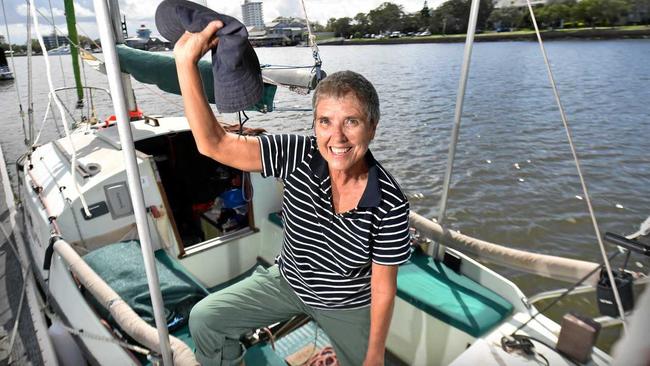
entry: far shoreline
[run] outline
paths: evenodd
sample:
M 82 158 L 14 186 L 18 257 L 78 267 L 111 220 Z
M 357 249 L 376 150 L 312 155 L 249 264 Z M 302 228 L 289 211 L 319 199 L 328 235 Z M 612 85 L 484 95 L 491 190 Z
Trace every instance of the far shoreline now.
M 650 39 L 650 26 L 629 26 L 625 27 L 605 27 L 544 30 L 540 31 L 543 40 L 569 40 L 573 39 L 594 40 L 627 39 Z M 436 35 L 420 37 L 409 37 L 374 39 L 345 39 L 338 42 L 323 42 L 322 45 L 376 45 L 399 44 L 436 43 L 456 43 L 465 42 L 466 34 L 453 34 L 451 35 Z M 526 31 L 503 32 L 495 32 L 476 34 L 474 38 L 475 42 L 525 41 L 536 41 L 536 35 L 534 30 L 524 30 Z

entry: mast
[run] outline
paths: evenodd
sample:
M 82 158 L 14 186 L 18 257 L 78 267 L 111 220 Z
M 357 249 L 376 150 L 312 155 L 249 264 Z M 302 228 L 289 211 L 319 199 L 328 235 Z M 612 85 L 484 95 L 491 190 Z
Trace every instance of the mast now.
M 80 74 L 78 45 L 79 45 L 77 29 L 76 28 L 76 19 L 73 0 L 64 0 L 65 11 L 68 33 L 68 37 L 70 41 L 70 52 L 72 59 L 72 64 L 77 95 L 77 106 L 78 108 L 83 106 L 83 91 Z
M 458 142 L 462 111 L 471 58 L 473 44 L 479 8 L 480 0 L 472 0 L 469 18 L 463 61 L 456 102 L 454 121 L 448 155 L 447 162 L 447 166 L 444 179 L 443 189 L 438 216 L 438 223 L 442 225 L 445 217 L 450 183 L 452 174 L 457 142 Z M 436 241 L 433 247 L 428 247 L 428 254 L 433 256 L 439 258 L 445 248 Z
M 115 34 L 121 34 L 111 21 L 107 2 L 103 0 L 94 0 L 94 8 L 97 14 L 98 25 L 108 78 L 117 121 L 118 130 L 127 172 L 128 186 L 133 206 L 141 247 L 154 314 L 155 322 L 159 337 L 160 350 L 163 360 L 163 365 L 173 366 L 169 336 L 164 311 L 158 276 L 151 243 L 151 236 L 148 228 L 143 194 L 134 146 L 126 99 L 122 82 L 124 78 L 120 71 L 119 63 L 115 43 Z M 114 13 L 119 11 L 113 8 Z

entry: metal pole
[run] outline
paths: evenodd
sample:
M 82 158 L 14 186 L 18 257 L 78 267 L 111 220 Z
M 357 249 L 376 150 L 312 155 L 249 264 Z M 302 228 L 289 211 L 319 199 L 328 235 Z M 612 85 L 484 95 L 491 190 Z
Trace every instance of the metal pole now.
M 148 228 L 142 188 L 140 184 L 140 176 L 137 163 L 128 113 L 126 104 L 117 54 L 114 35 L 111 25 L 107 3 L 103 0 L 94 0 L 94 8 L 97 14 L 98 25 L 108 78 L 117 121 L 119 135 L 127 170 L 128 183 L 131 199 L 133 203 L 136 222 L 138 230 L 152 304 L 156 326 L 159 335 L 160 349 L 164 365 L 173 365 L 169 336 L 163 309 L 163 305 L 151 242 L 150 232 Z
M 113 34 L 115 37 L 115 44 L 124 44 L 124 36 L 121 30 L 121 24 L 119 10 L 119 4 L 117 0 L 109 0 L 109 11 L 112 27 L 113 25 Z M 130 74 L 125 73 L 121 74 L 123 88 L 125 93 L 125 97 L 127 101 L 127 106 L 129 111 L 133 111 L 137 109 L 137 105 L 131 82 Z
M 470 64 L 472 49 L 478 14 L 480 0 L 472 0 L 467 32 L 463 61 L 456 102 L 454 122 L 449 149 L 442 194 L 438 216 L 438 223 L 442 225 L 445 217 L 448 194 L 453 169 L 456 147 L 458 140 L 465 93 Z M 433 246 L 428 248 L 428 254 L 438 258 L 444 248 L 436 241 Z

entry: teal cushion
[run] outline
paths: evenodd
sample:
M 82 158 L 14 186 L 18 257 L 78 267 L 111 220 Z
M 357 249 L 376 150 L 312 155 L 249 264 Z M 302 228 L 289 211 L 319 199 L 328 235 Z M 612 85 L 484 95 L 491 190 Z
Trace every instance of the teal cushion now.
M 269 220 L 274 224 L 281 228 L 283 228 L 283 226 L 282 217 L 280 212 L 273 212 L 268 215 Z
M 397 295 L 402 299 L 440 320 L 465 332 L 475 337 L 479 337 L 499 323 L 512 312 L 513 306 L 506 300 L 492 291 L 484 287 L 465 276 L 455 272 L 439 262 L 426 255 L 419 253 L 413 253 L 411 260 L 400 266 L 397 281 Z

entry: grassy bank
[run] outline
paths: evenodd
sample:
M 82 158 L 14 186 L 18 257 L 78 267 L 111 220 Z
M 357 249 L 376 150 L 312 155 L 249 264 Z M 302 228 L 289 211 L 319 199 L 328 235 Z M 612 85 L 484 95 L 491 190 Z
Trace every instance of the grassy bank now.
M 625 26 L 621 27 L 611 27 L 579 28 L 544 30 L 540 32 L 544 40 L 557 39 L 614 39 L 637 38 L 650 38 L 650 26 Z M 381 44 L 429 43 L 442 43 L 465 42 L 466 34 L 455 34 L 453 35 L 436 35 L 417 37 L 385 38 L 383 39 L 350 39 L 346 40 L 341 44 L 348 45 Z M 475 35 L 475 41 L 479 42 L 502 41 L 510 41 L 535 40 L 536 36 L 534 30 L 521 30 L 512 32 L 487 32 Z

